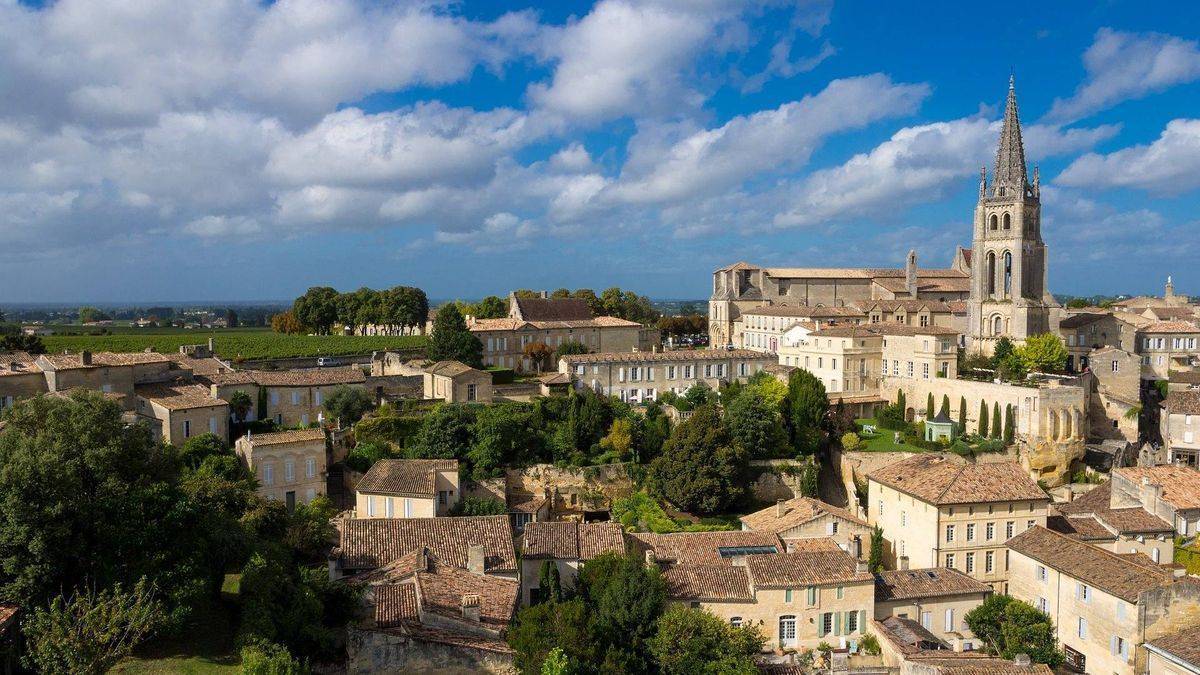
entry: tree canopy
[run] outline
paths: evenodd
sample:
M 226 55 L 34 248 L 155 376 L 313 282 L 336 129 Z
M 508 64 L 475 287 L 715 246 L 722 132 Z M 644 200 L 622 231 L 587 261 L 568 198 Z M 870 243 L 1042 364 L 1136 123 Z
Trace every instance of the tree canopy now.
M 1016 351 L 1016 355 L 1027 371 L 1058 373 L 1064 371 L 1068 354 L 1065 345 L 1060 337 L 1051 333 L 1043 333 L 1026 338 L 1025 342 Z
M 676 426 L 663 447 L 662 452 L 650 465 L 650 477 L 657 490 L 673 504 L 691 513 L 711 514 L 724 511 L 742 495 L 741 477 L 748 463 L 748 453 L 731 438 L 724 422 L 714 406 L 706 405 L 695 410 L 691 417 Z
M 429 348 L 427 353 L 429 358 L 436 361 L 447 360 L 455 360 L 477 368 L 482 367 L 482 343 L 468 329 L 465 321 L 457 306 L 452 303 L 439 308 L 433 324 Z

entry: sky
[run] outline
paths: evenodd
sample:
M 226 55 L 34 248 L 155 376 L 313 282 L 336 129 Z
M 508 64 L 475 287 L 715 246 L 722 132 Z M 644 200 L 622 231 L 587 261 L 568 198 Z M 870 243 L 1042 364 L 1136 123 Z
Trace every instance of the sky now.
M 921 266 L 947 266 L 957 245 L 969 245 L 980 167 L 991 170 L 1010 73 L 1015 77 L 1028 160 L 1039 167 L 1051 291 L 1071 294 L 1159 292 L 1168 274 L 1180 293 L 1200 293 L 1200 3 L 1088 2 L 923 3 L 918 13 L 904 3 L 760 0 L 622 0 L 529 2 L 160 0 L 24 2 L 0 0 L 0 303 L 288 299 L 317 284 L 351 289 L 416 284 L 434 298 L 475 298 L 521 288 L 625 287 L 655 298 L 706 298 L 714 269 L 741 260 L 768 266 L 902 266 L 906 251 L 916 248 Z

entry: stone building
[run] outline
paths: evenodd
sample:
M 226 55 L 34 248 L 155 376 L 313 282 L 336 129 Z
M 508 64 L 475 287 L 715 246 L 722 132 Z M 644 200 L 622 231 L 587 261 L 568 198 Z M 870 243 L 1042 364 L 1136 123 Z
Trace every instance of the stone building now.
M 742 312 L 742 348 L 765 352 L 778 352 L 781 346 L 794 344 L 796 335 L 802 336 L 824 327 L 838 325 L 853 325 L 863 323 L 868 315 L 853 306 L 835 307 L 824 307 L 784 305 L 760 307 Z
M 328 457 L 326 431 L 318 428 L 245 435 L 235 442 L 235 452 L 259 483 L 258 492 L 264 497 L 285 502 L 290 511 L 298 503 L 310 503 L 317 495 L 325 495 Z
M 742 530 L 773 533 L 781 538 L 787 551 L 803 545 L 805 541 L 815 539 L 833 539 L 840 548 L 856 558 L 863 558 L 868 552 L 871 529 L 867 521 L 842 508 L 836 507 L 816 499 L 805 497 L 796 497 L 789 500 L 780 500 L 774 505 L 740 518 Z
M 1164 411 L 1161 417 L 1162 436 L 1168 449 L 1168 463 L 1185 466 L 1195 469 L 1200 468 L 1200 389 L 1177 389 L 1170 391 L 1163 405 Z
M 914 621 L 945 643 L 959 646 L 959 650 L 970 651 L 977 646 L 974 635 L 966 624 L 964 617 L 993 593 L 992 587 L 957 570 L 943 567 L 885 571 L 875 574 L 875 619 L 882 620 L 892 616 Z
M 1144 645 L 1146 656 L 1146 675 L 1200 675 L 1200 625 L 1193 625 L 1176 632 L 1149 640 Z
M 359 518 L 429 518 L 449 515 L 461 496 L 458 459 L 381 459 L 374 463 L 356 486 L 355 516 Z
M 213 396 L 210 388 L 199 383 L 183 381 L 179 382 L 144 384 L 135 385 L 138 415 L 152 421 L 154 426 L 160 429 L 162 438 L 168 443 L 179 446 L 193 436 L 205 433 L 214 434 L 223 441 L 228 440 L 230 415 L 228 402 Z
M 1113 499 L 1111 479 L 1067 503 L 1053 505 L 1047 521 L 1048 528 L 1066 536 L 1121 554 L 1138 553 L 1159 564 L 1170 564 L 1174 557 L 1174 525 L 1145 509 L 1141 503 L 1134 503 L 1128 499 Z
M 1008 541 L 1010 553 L 1010 594 L 1048 613 L 1057 632 L 1056 637 L 1066 656 L 1066 665 L 1077 672 L 1131 674 L 1145 672 L 1141 643 L 1157 636 L 1176 632 L 1182 626 L 1196 622 L 1200 614 L 1200 582 L 1190 578 L 1176 578 L 1174 570 L 1156 565 L 1142 555 L 1121 555 L 1041 527 L 1034 527 L 1017 535 Z
M 1171 371 L 1179 369 L 1189 369 L 1200 363 L 1200 325 L 1193 321 L 1179 320 L 1155 321 L 1140 327 L 1137 332 L 1138 350 L 1142 357 L 1142 379 L 1169 380 Z
M 744 350 L 681 350 L 657 352 L 633 351 L 585 354 L 564 356 L 559 360 L 558 372 L 574 376 L 578 387 L 590 387 L 596 392 L 618 397 L 622 400 L 634 403 L 656 400 L 663 391 L 670 391 L 682 394 L 694 385 L 703 383 L 715 390 L 724 382 L 737 380 L 743 382 L 767 366 L 776 364 L 778 360 L 774 354 Z
M 1200 472 L 1193 468 L 1168 464 L 1150 467 L 1127 467 L 1114 469 L 1111 475 L 1112 506 L 1116 507 L 1137 506 L 1173 525 L 1177 534 L 1184 537 L 1191 537 L 1200 534 Z
M 1019 464 L 1007 462 L 968 463 L 953 455 L 922 453 L 868 473 L 868 522 L 883 529 L 885 544 L 884 558 L 887 566 L 898 569 L 940 567 L 955 569 L 990 585 L 998 592 L 1005 593 L 1008 576 L 1005 542 L 1015 534 L 1046 523 L 1050 499 Z
M 471 402 L 490 403 L 493 398 L 492 376 L 487 372 L 476 369 L 457 361 L 440 361 L 425 368 L 423 374 L 423 398 L 428 399 L 441 399 L 449 403 L 462 403 Z
M 628 549 L 623 529 L 620 524 L 611 522 L 581 523 L 573 521 L 559 522 L 541 522 L 533 521 L 525 525 L 522 535 L 521 560 L 521 597 L 523 603 L 536 604 L 544 599 L 540 593 L 540 582 L 542 569 L 548 563 L 557 567 L 561 588 L 573 589 L 581 566 L 588 561 L 605 553 L 625 554 Z
M 1046 664 L 1032 664 L 1027 654 L 1018 654 L 1011 660 L 999 658 L 973 648 L 973 641 L 965 640 L 945 641 L 913 619 L 891 616 L 884 619 L 871 621 L 872 633 L 878 636 L 883 664 L 889 673 L 901 675 L 1053 675 L 1053 671 Z
M 327 397 L 343 385 L 361 389 L 365 387 L 366 377 L 359 366 L 278 371 L 248 370 L 212 375 L 201 380 L 210 383 L 216 396 L 227 401 L 234 391 L 245 391 L 255 403 L 247 417 L 251 420 L 273 419 L 280 426 L 305 426 L 317 422 L 325 416 L 323 406 Z

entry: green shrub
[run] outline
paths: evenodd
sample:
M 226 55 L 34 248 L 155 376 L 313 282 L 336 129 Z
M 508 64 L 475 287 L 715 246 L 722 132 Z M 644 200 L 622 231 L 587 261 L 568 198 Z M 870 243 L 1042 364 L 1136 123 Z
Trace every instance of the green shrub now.
M 515 370 L 511 368 L 490 367 L 485 370 L 491 374 L 493 384 L 498 385 L 509 384 L 514 382 L 516 375 Z
M 259 640 L 257 640 L 242 648 L 240 655 L 242 663 L 241 669 L 242 675 L 304 675 L 310 671 L 302 662 L 292 657 L 286 648 L 280 645 Z
M 859 641 L 859 648 L 864 654 L 871 655 L 879 655 L 881 652 L 881 648 L 877 638 L 872 634 L 865 634 Z
M 506 503 L 498 499 L 485 497 L 467 496 L 459 500 L 451 511 L 451 515 L 460 516 L 502 515 L 507 513 Z
M 893 430 L 903 430 L 908 424 L 905 418 L 905 410 L 901 404 L 897 403 L 883 407 L 877 415 L 878 427 Z
M 842 447 L 848 451 L 854 451 L 860 448 L 864 444 L 856 432 L 848 432 L 841 437 Z
M 375 415 L 362 420 L 354 427 L 355 439 L 361 443 L 372 443 L 377 444 L 390 443 L 399 448 L 408 447 L 419 432 L 424 416 L 418 415 Z
M 975 453 L 986 453 L 1003 452 L 1006 447 L 1003 440 L 995 438 L 988 438 L 986 439 L 982 439 L 975 448 Z
M 382 459 L 386 459 L 395 457 L 386 443 L 359 442 L 347 456 L 344 463 L 348 468 L 361 473 L 366 473 L 374 463 Z

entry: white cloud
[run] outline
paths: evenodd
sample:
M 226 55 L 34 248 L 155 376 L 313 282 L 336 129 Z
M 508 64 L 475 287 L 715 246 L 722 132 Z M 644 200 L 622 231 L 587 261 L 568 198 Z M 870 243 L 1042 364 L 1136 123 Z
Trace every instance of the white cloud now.
M 1169 122 L 1159 138 L 1150 144 L 1130 147 L 1105 155 L 1090 153 L 1075 160 L 1055 179 L 1056 183 L 1067 186 L 1098 189 L 1116 187 L 1136 188 L 1162 194 L 1177 194 L 1200 187 L 1200 119 L 1177 119 Z
M 465 245 L 477 251 L 499 252 L 527 248 L 539 231 L 534 223 L 507 212 L 500 212 L 491 215 L 484 220 L 482 227 L 477 230 L 458 232 L 439 231 L 435 235 L 435 242 L 446 244 Z
M 863 126 L 878 120 L 912 113 L 929 93 L 929 86 L 922 84 L 895 84 L 887 76 L 877 74 L 861 77 L 835 80 L 819 93 L 782 105 L 778 108 L 735 118 L 718 128 L 701 130 L 674 140 L 669 133 L 640 134 L 630 143 L 643 145 L 631 149 L 631 159 L 622 172 L 621 181 L 612 191 L 618 201 L 646 204 L 668 202 L 737 185 L 756 175 L 795 168 L 805 164 L 813 150 L 829 135 Z
M 262 231 L 262 227 L 256 220 L 243 216 L 210 216 L 195 219 L 183 227 L 185 232 L 201 237 L 212 238 L 233 237 L 258 234 Z
M 1072 121 L 1125 100 L 1139 98 L 1172 86 L 1200 79 L 1200 46 L 1197 42 L 1159 33 L 1130 33 L 1117 31 L 1110 28 L 1101 28 L 1083 57 L 1088 79 L 1067 99 L 1055 99 L 1047 118 L 1058 121 Z
M 975 117 L 904 128 L 869 152 L 856 155 L 841 165 L 817 171 L 800 182 L 793 205 L 773 219 L 778 226 L 806 226 L 852 217 L 896 212 L 901 208 L 940 199 L 950 190 L 963 187 L 986 164 L 990 171 L 1001 122 Z M 1025 146 L 1031 159 L 1080 151 L 1113 136 L 1119 129 L 1114 126 L 1062 130 L 1053 126 L 1031 125 L 1024 128 Z

